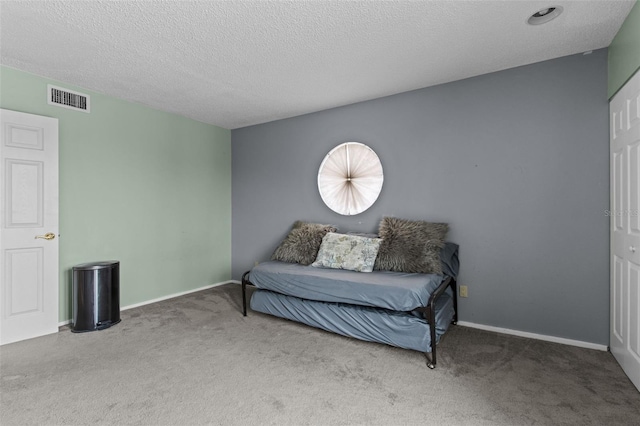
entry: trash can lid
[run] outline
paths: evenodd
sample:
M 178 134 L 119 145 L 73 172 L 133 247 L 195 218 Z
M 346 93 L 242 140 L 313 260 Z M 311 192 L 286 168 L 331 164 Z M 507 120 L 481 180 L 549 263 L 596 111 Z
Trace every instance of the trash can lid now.
M 74 266 L 72 270 L 86 270 L 103 269 L 115 266 L 115 265 L 119 264 L 119 261 L 100 261 L 98 262 L 94 262 L 86 263 Z

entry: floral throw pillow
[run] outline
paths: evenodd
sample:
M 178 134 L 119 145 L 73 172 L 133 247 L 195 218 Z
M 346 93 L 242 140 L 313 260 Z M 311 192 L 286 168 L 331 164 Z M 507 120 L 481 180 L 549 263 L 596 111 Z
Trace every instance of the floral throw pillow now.
M 369 238 L 360 236 L 331 233 L 327 233 L 323 238 L 316 260 L 311 266 L 320 267 L 351 270 L 359 272 L 372 272 L 381 241 L 383 241 L 379 238 Z

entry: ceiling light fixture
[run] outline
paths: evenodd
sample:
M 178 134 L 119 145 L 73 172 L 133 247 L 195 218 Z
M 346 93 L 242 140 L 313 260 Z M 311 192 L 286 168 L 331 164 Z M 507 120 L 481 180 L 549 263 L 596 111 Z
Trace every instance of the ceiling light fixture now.
M 527 22 L 531 25 L 538 25 L 546 23 L 554 19 L 562 13 L 563 9 L 561 6 L 554 6 L 550 7 L 544 8 L 538 11 L 529 17 Z

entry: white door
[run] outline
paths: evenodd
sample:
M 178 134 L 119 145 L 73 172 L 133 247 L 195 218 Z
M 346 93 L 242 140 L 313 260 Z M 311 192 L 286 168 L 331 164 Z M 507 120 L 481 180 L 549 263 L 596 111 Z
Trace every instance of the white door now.
M 622 88 L 610 102 L 611 220 L 611 283 L 610 310 L 611 314 L 610 345 L 611 351 L 625 372 L 638 389 L 640 389 L 640 170 L 640 71 Z
M 58 119 L 0 109 L 0 180 L 0 345 L 56 332 L 58 328 L 58 131 Z

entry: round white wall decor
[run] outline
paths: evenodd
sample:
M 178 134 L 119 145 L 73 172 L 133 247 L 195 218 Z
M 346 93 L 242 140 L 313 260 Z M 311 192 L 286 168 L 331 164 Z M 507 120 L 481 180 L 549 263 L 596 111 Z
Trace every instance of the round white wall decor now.
M 322 200 L 332 210 L 343 215 L 354 215 L 364 212 L 376 201 L 381 191 L 383 183 L 383 171 L 381 163 L 375 152 L 367 145 L 357 142 L 345 142 L 332 149 L 326 156 L 322 162 L 318 174 L 318 187 Z

